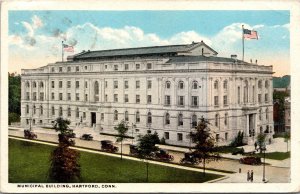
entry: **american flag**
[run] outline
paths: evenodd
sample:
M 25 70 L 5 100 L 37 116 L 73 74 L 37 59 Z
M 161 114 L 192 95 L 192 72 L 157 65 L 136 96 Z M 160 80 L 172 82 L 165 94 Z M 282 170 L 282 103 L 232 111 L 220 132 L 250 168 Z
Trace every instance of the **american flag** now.
M 258 39 L 258 36 L 257 31 L 250 30 L 246 29 L 243 29 L 244 39 Z
M 66 52 L 74 52 L 74 47 L 72 46 L 66 45 L 68 44 L 63 44 L 63 50 Z

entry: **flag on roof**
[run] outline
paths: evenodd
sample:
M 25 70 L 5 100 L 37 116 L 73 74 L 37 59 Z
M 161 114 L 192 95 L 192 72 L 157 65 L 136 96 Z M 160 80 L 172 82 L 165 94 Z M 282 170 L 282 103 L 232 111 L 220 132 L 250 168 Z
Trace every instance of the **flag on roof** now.
M 243 35 L 244 39 L 258 39 L 258 36 L 257 31 L 250 30 L 246 29 L 243 29 Z
M 74 52 L 74 47 L 72 46 L 66 45 L 68 44 L 63 44 L 63 50 L 66 52 Z

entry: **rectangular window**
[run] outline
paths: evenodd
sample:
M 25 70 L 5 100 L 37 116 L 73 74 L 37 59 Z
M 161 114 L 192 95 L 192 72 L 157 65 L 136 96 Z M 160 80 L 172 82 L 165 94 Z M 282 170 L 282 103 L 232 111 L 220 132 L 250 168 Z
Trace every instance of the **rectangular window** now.
M 126 79 L 124 82 L 124 88 L 127 89 L 129 88 L 128 81 Z
M 85 81 L 85 88 L 88 88 L 88 83 L 89 82 Z
M 51 99 L 54 100 L 55 99 L 55 95 L 52 91 L 51 95 Z
M 152 64 L 151 63 L 147 63 L 147 69 L 152 69 Z
M 117 71 L 118 69 L 118 65 L 114 65 L 114 70 Z
M 86 112 L 83 112 L 83 119 L 87 118 L 86 117 Z
M 171 104 L 171 100 L 169 95 L 166 95 L 165 98 L 165 105 L 170 105 Z
M 88 66 L 84 66 L 85 70 L 89 69 L 88 68 Z
M 36 101 L 37 99 L 37 97 L 36 94 L 37 96 L 36 92 L 33 92 L 33 101 Z
M 62 88 L 63 83 L 61 82 L 63 81 L 59 81 L 59 88 Z
M 67 81 L 67 88 L 71 88 L 71 81 Z
M 69 100 L 70 102 L 71 98 L 71 93 L 67 93 L 67 100 Z
M 107 65 L 105 65 L 105 69 L 107 69 Z
M 228 138 L 228 133 L 226 131 L 225 135 L 225 139 L 227 142 Z
M 56 108 L 52 107 L 52 112 L 51 110 L 53 116 L 54 114 L 55 116 L 55 109 Z
M 184 96 L 178 96 L 178 106 L 184 106 Z
M 55 72 L 55 68 L 53 66 L 51 69 L 51 72 Z
M 129 65 L 127 64 L 123 65 L 125 66 L 124 69 L 127 70 L 129 69 Z
M 268 94 L 265 94 L 265 102 L 268 102 Z
M 139 89 L 140 87 L 140 81 L 136 81 L 136 89 Z
M 167 141 L 169 138 L 169 132 L 164 132 L 164 137 Z
M 218 134 L 216 134 L 216 142 L 219 142 L 220 138 L 220 135 Z
M 140 102 L 140 95 L 136 95 L 136 103 L 139 104 Z
M 71 72 L 71 67 L 67 67 L 67 71 L 70 72 Z
M 62 72 L 62 69 L 64 68 L 60 67 L 59 68 L 59 72 Z
M 182 141 L 183 139 L 183 137 L 182 133 L 177 133 L 177 139 L 178 141 Z
M 258 102 L 261 103 L 261 94 L 258 94 Z
M 238 87 L 238 104 L 240 104 L 240 87 Z
M 198 96 L 192 96 L 192 105 L 193 107 L 197 107 L 198 105 Z
M 124 98 L 124 102 L 127 103 L 129 102 L 128 94 L 125 94 Z
M 76 66 L 76 72 L 79 72 L 79 66 Z
M 227 96 L 226 94 L 224 97 L 223 95 L 223 102 L 224 106 L 227 106 L 228 105 Z
M 68 117 L 72 116 L 71 115 L 71 108 L 68 108 Z
M 114 81 L 114 89 L 117 89 L 118 87 L 118 81 Z
M 140 64 L 136 64 L 136 70 L 139 70 L 140 68 Z
M 88 99 L 88 94 L 85 94 L 85 100 L 87 103 Z
M 214 106 L 218 106 L 219 104 L 218 96 L 214 96 Z
M 108 86 L 108 82 L 106 80 L 105 82 L 105 88 L 109 87 Z
M 26 100 L 30 100 L 30 92 L 26 92 Z
M 147 104 L 151 104 L 152 102 L 152 96 L 151 95 L 147 95 Z
M 114 94 L 114 102 L 118 102 L 118 94 Z
M 104 118 L 104 113 L 101 113 L 101 119 L 103 122 Z
M 61 93 L 59 93 L 59 100 L 63 100 L 63 94 Z
M 108 102 L 108 95 L 106 93 L 105 98 L 105 102 Z
M 76 93 L 76 101 L 79 101 L 80 100 L 79 95 L 79 93 Z
M 76 88 L 79 88 L 80 86 L 80 85 L 79 81 L 76 81 Z
M 54 88 L 55 88 L 55 82 L 53 80 L 51 83 L 51 87 Z
M 153 81 L 149 80 L 147 82 L 147 89 L 151 89 L 152 87 L 152 82 Z

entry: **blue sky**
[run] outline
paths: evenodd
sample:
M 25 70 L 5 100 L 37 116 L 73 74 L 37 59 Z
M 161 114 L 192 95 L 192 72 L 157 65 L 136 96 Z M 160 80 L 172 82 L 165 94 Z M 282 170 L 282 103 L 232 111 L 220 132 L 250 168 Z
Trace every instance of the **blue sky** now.
M 260 38 L 259 40 L 246 41 L 245 46 L 245 60 L 257 59 L 267 65 L 273 65 L 277 75 L 289 74 L 289 11 L 9 11 L 10 65 L 10 70 L 19 72 L 20 68 L 35 68 L 46 64 L 52 62 L 58 61 L 60 57 L 60 44 L 62 40 L 75 47 L 75 52 L 79 52 L 82 50 L 93 50 L 172 44 L 184 44 L 203 40 L 209 45 L 219 52 L 219 56 L 227 57 L 231 54 L 236 54 L 241 57 L 241 25 L 244 24 L 246 28 L 257 30 Z M 34 57 L 31 53 L 35 53 Z

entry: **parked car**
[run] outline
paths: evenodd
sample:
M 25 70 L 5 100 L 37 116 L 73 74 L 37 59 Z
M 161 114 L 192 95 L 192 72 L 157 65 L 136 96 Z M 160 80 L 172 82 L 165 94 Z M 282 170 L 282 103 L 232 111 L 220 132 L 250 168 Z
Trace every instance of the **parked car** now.
M 89 141 L 93 140 L 93 136 L 90 134 L 83 134 L 80 138 L 80 139 Z
M 184 154 L 184 159 L 183 157 L 180 161 L 181 164 L 190 164 L 194 165 L 195 164 L 199 164 L 199 160 L 195 157 L 197 156 L 192 152 L 189 152 Z
M 261 158 L 259 157 L 250 156 L 246 157 L 240 158 L 239 162 L 243 164 L 254 165 L 259 165 L 263 162 L 261 162 Z
M 163 149 L 159 149 L 158 151 L 154 153 L 154 158 L 157 159 L 165 161 L 173 161 L 174 159 L 174 157 L 167 152 L 167 151 Z
M 138 147 L 135 145 L 131 145 L 129 146 L 130 148 L 130 153 L 129 154 L 134 156 L 138 155 Z
M 102 140 L 101 143 L 101 150 L 113 153 L 118 152 L 119 148 L 118 150 L 118 147 L 114 146 L 112 141 L 108 140 Z
M 24 138 L 31 139 L 36 139 L 37 137 L 37 135 L 33 132 L 27 129 L 25 129 L 24 132 Z

